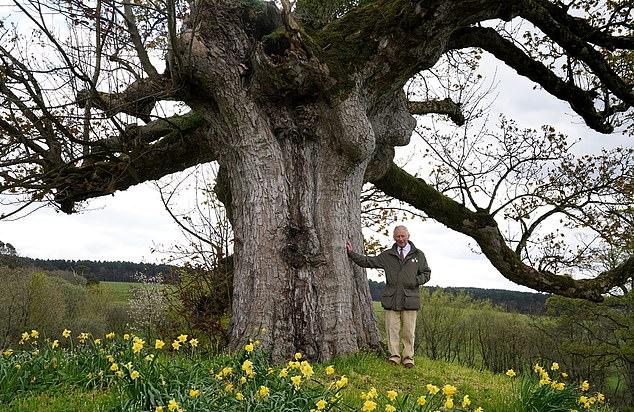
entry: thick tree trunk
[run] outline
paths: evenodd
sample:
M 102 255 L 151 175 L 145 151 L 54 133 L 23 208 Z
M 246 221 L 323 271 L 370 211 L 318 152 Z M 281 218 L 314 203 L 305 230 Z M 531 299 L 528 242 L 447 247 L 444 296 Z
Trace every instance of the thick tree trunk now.
M 374 148 L 373 136 L 366 117 L 355 118 L 357 106 L 345 103 L 335 110 L 306 106 L 291 108 L 278 107 L 266 111 L 275 115 L 264 115 L 261 109 L 253 108 L 252 119 L 239 133 L 240 145 L 223 152 L 220 162 L 226 169 L 231 192 L 232 217 L 235 236 L 234 296 L 230 343 L 233 348 L 238 348 L 250 338 L 259 339 L 275 358 L 283 359 L 296 352 L 301 352 L 310 358 L 324 360 L 334 356 L 379 347 L 379 338 L 366 276 L 364 271 L 353 265 L 346 255 L 344 244 L 350 238 L 360 249 L 361 241 L 360 214 L 360 193 L 366 168 Z M 340 130 L 340 126 L 356 130 L 355 155 L 351 156 L 337 139 L 345 132 L 349 138 L 351 130 Z M 307 112 L 315 116 L 309 126 L 304 116 Z

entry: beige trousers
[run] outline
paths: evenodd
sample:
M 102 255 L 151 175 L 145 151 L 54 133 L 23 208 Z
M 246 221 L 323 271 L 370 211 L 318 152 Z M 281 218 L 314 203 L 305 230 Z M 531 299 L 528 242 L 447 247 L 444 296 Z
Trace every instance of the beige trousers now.
M 417 310 L 403 310 L 399 311 L 385 310 L 385 326 L 387 337 L 388 350 L 392 359 L 397 357 L 401 359 L 400 343 L 403 342 L 403 347 L 402 358 L 408 357 L 413 359 L 414 351 L 414 341 Z

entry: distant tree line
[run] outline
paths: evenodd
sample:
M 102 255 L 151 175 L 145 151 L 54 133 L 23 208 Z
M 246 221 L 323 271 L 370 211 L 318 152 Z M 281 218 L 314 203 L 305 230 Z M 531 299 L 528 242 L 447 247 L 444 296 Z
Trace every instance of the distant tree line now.
M 30 266 L 47 271 L 68 271 L 84 277 L 90 281 L 102 281 L 135 282 L 135 273 L 143 273 L 148 277 L 152 278 L 160 274 L 166 274 L 173 270 L 173 266 L 161 264 L 142 263 L 138 263 L 119 261 L 66 260 L 60 259 L 51 260 L 12 256 L 4 255 L 0 255 L 0 265 L 15 267 L 26 267 Z

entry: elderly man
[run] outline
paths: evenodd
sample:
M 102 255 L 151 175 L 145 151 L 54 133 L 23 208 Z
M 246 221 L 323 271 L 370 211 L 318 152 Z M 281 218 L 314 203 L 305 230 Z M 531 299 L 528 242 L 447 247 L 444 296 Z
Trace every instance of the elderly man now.
M 390 356 L 389 361 L 395 364 L 403 363 L 406 368 L 412 368 L 414 364 L 413 356 L 414 352 L 414 341 L 417 311 L 420 307 L 420 298 L 419 287 L 429 281 L 431 272 L 423 252 L 415 247 L 413 243 L 409 241 L 409 232 L 405 226 L 396 226 L 392 235 L 396 244 L 374 257 L 361 255 L 353 252 L 351 243 L 346 241 L 346 249 L 350 258 L 358 265 L 365 268 L 379 268 L 384 270 L 386 278 L 386 285 L 381 298 L 382 305 L 385 310 L 385 325 Z M 401 358 L 400 342 L 404 344 Z

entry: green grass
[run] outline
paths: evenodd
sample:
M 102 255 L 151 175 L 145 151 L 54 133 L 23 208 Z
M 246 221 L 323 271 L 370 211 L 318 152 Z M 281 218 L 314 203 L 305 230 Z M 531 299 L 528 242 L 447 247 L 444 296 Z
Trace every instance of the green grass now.
M 128 282 L 114 282 L 104 281 L 99 284 L 103 285 L 111 290 L 114 296 L 116 302 L 127 302 L 130 297 L 130 291 L 134 286 L 138 286 L 138 283 Z M 145 286 L 154 287 L 164 287 L 164 285 L 158 284 L 150 284 Z
M 114 404 L 114 393 L 99 391 L 84 391 L 80 389 L 71 387 L 60 388 L 40 393 L 30 393 L 23 396 L 18 396 L 15 400 L 8 404 L 4 405 L 0 403 L 0 412 L 29 412 L 33 411 L 42 412 L 89 412 L 112 411 Z
M 116 302 L 127 302 L 129 298 L 131 285 L 132 287 L 136 283 L 128 282 L 107 282 L 103 281 L 105 282 L 100 282 L 100 284 L 105 286 L 110 289 L 113 293 Z

